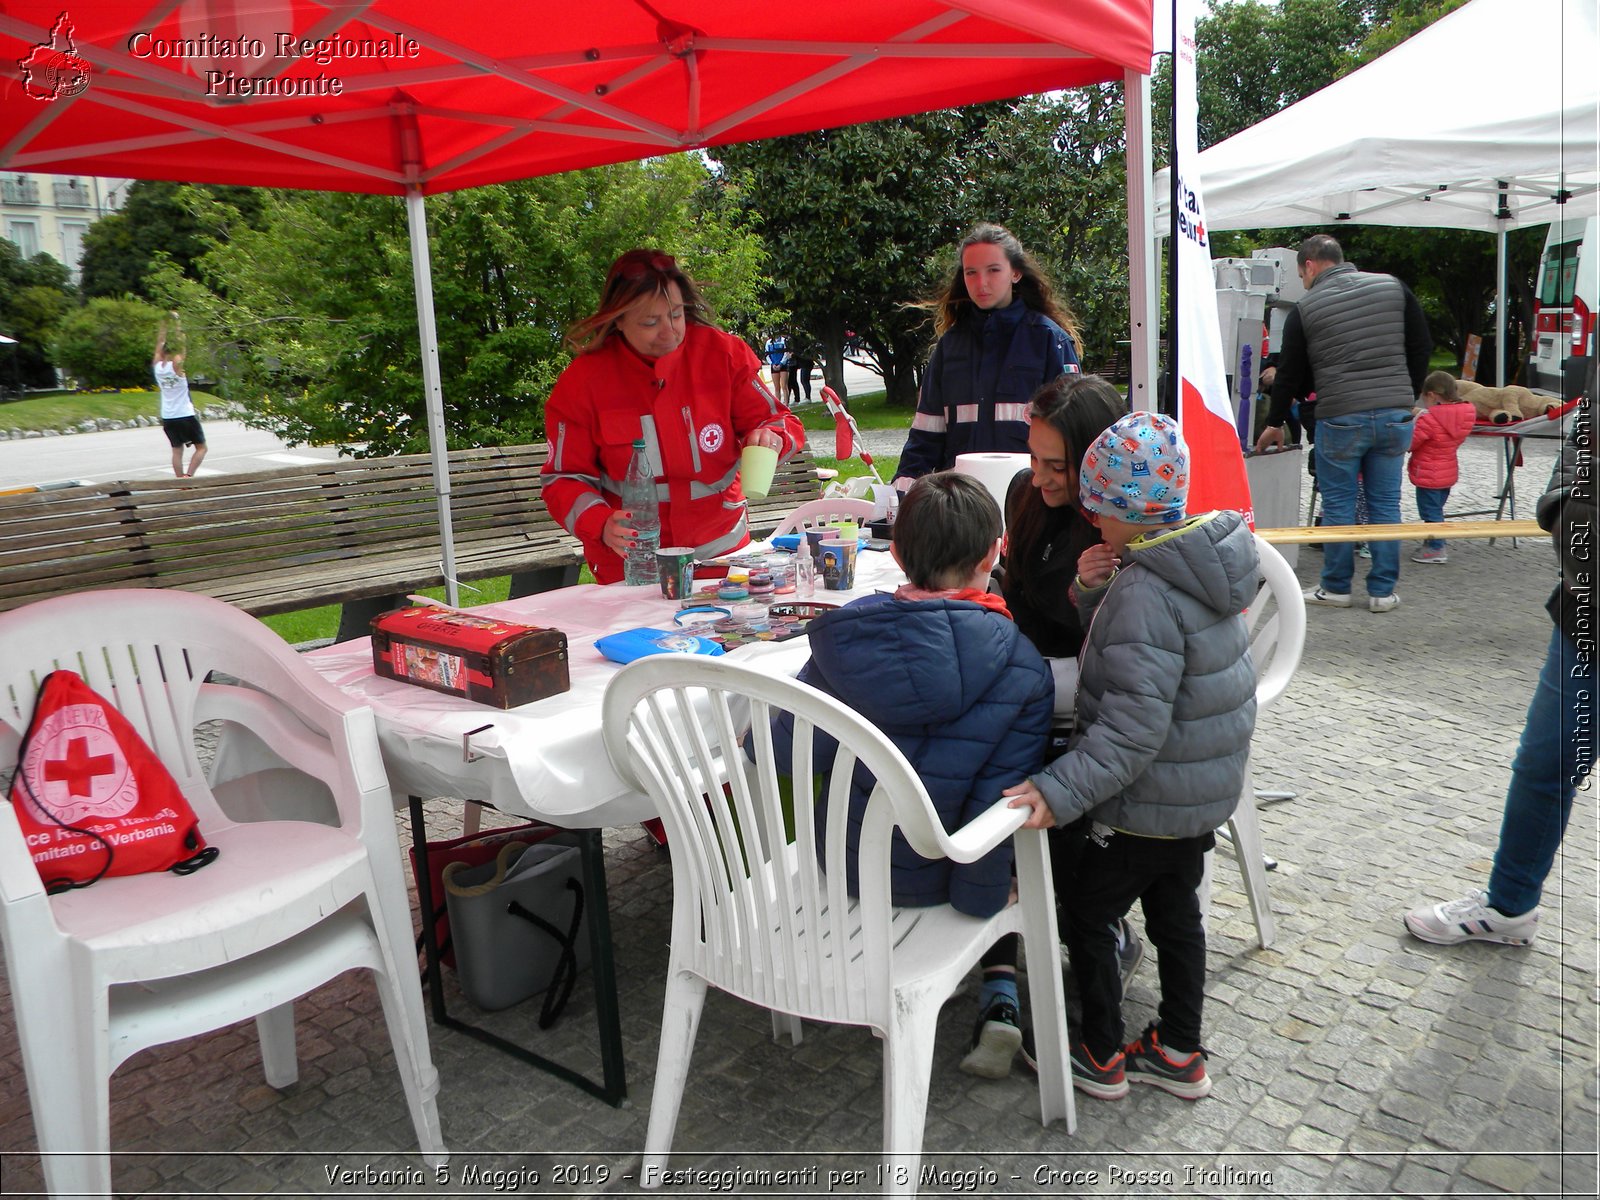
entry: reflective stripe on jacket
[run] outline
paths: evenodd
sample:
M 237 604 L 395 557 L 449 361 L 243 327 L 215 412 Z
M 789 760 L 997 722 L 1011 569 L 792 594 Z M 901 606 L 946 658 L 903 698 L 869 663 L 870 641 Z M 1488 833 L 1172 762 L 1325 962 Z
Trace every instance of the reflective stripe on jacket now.
M 996 311 L 969 310 L 940 339 L 925 371 L 919 404 L 895 475 L 913 478 L 952 467 L 959 454 L 973 452 L 1027 452 L 1028 402 L 1039 387 L 1066 373 L 1080 370 L 1072 338 L 1049 318 L 1016 300 L 1008 308 Z
M 760 380 L 757 356 L 744 342 L 712 327 L 690 323 L 679 349 L 652 362 L 635 353 L 617 333 L 597 350 L 577 357 L 560 376 L 546 405 L 545 422 L 549 453 L 542 471 L 542 498 L 554 519 L 583 542 L 585 556 L 598 582 L 611 583 L 622 577 L 622 560 L 602 540 L 606 520 L 621 504 L 620 491 L 635 439 L 643 437 L 656 476 L 663 546 L 694 546 L 705 557 L 737 549 L 749 540 L 744 499 L 737 480 L 741 444 L 755 429 L 768 426 L 784 436 L 783 456 L 804 444 L 802 425 Z

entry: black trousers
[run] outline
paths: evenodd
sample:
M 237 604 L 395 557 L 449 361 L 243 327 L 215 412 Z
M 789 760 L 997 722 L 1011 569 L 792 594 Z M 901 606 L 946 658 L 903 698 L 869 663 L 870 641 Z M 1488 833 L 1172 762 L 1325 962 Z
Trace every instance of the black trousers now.
M 1161 995 L 1158 1016 L 1162 1044 L 1179 1053 L 1199 1049 L 1207 951 L 1198 898 L 1206 851 L 1215 845 L 1213 833 L 1182 839 L 1149 838 L 1114 831 L 1101 824 L 1082 822 L 1066 831 L 1055 863 L 1057 894 L 1063 934 L 1082 1000 L 1082 1040 L 1100 1063 L 1125 1046 L 1121 983 L 1114 926 L 1139 901 L 1142 907 L 1146 934 L 1157 952 Z

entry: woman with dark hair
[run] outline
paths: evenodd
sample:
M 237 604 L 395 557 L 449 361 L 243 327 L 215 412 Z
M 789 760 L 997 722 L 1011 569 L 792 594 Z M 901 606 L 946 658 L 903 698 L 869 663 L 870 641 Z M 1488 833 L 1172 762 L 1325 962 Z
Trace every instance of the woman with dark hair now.
M 1028 438 L 1027 401 L 1040 386 L 1066 373 L 1079 372 L 1075 324 L 1041 268 L 1010 232 L 1000 225 L 978 224 L 959 245 L 955 268 L 938 296 L 923 306 L 933 310 L 938 341 L 924 375 L 921 397 L 902 453 L 895 485 L 902 488 L 924 474 L 953 467 L 958 454 L 973 452 L 1025 452 Z
M 1101 433 L 1129 411 L 1118 390 L 1098 376 L 1065 375 L 1037 390 L 1029 406 L 1028 447 L 1032 466 L 1018 473 L 1008 488 L 1006 549 L 1001 590 L 1018 626 L 1052 665 L 1057 677 L 1057 712 L 1070 711 L 1076 678 L 1075 664 L 1085 634 L 1068 592 L 1083 551 L 1102 542 L 1099 529 L 1086 518 L 1079 506 L 1079 470 L 1083 454 Z
M 1053 756 L 1067 748 L 1066 733 L 1075 712 L 1079 654 L 1087 632 L 1068 593 L 1084 551 L 1102 544 L 1101 532 L 1085 515 L 1079 504 L 1079 472 L 1084 454 L 1104 431 L 1129 411 L 1117 389 L 1096 375 L 1063 375 L 1036 391 L 1029 405 L 1028 448 L 1032 465 L 1015 476 L 1007 492 L 1004 566 L 1000 574 L 1001 592 L 1018 628 L 1041 653 L 1055 680 Z M 1077 862 L 1081 828 L 1069 833 L 1052 831 L 1049 844 L 1058 895 L 1065 894 Z M 1124 985 L 1142 960 L 1144 946 L 1125 916 L 1113 924 L 1120 974 Z M 1015 962 L 1015 952 L 998 943 L 985 964 Z
M 580 540 L 597 583 L 621 580 L 623 555 L 635 536 L 619 494 L 636 439 L 643 439 L 657 480 L 661 546 L 693 546 L 702 558 L 738 549 L 750 540 L 738 475 L 741 449 L 745 445 L 766 445 L 785 457 L 804 443 L 802 425 L 761 381 L 757 357 L 744 342 L 717 329 L 695 282 L 664 252 L 640 249 L 625 253 L 610 267 L 597 312 L 573 325 L 567 338 L 577 355 L 558 380 L 545 407 L 545 426 L 550 451 L 542 472 L 542 498 L 554 519 Z

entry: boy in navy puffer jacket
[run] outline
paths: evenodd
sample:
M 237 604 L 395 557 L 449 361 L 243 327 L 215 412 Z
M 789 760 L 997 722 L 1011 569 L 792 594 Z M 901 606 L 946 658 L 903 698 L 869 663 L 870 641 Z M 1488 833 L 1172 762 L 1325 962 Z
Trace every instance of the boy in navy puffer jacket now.
M 893 532 L 893 554 L 910 581 L 895 593 L 866 596 L 810 622 L 811 657 L 798 678 L 850 705 L 885 733 L 918 772 L 947 830 L 957 830 L 996 802 L 1004 789 L 1039 769 L 1045 752 L 1054 702 L 1054 679 L 1036 649 L 1017 629 L 1002 598 L 985 590 L 1001 531 L 1000 509 L 984 487 L 971 477 L 944 471 L 918 479 L 902 502 Z M 891 852 L 891 886 L 894 903 L 911 906 L 950 905 L 974 916 L 991 916 L 1011 901 L 1013 856 L 1009 841 L 972 864 L 923 859 L 896 833 Z M 984 956 L 980 1013 L 963 1071 L 992 1078 L 1004 1078 L 1022 1041 L 1016 984 L 1017 937 L 1006 937 Z M 848 889 L 857 894 L 856 851 L 868 794 L 859 779 L 851 794 Z M 791 731 L 781 717 L 773 730 L 780 769 L 788 769 Z M 818 840 L 824 836 L 826 812 L 818 806 Z

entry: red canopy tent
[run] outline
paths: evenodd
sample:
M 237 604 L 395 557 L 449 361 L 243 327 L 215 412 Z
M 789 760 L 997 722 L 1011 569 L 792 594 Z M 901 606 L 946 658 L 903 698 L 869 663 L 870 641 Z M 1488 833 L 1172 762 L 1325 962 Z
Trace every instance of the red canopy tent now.
M 1130 254 L 1134 255 L 1134 354 L 1148 339 L 1148 141 L 1143 104 L 1152 47 L 1150 0 L 816 0 L 797 9 L 749 0 L 587 0 L 586 4 L 416 0 L 159 0 L 145 8 L 125 0 L 11 0 L 0 9 L 0 169 L 404 195 L 408 203 L 431 444 L 435 456 L 446 577 L 454 579 L 442 410 L 423 207 L 423 195 L 625 160 L 1120 79 L 1130 88 Z

